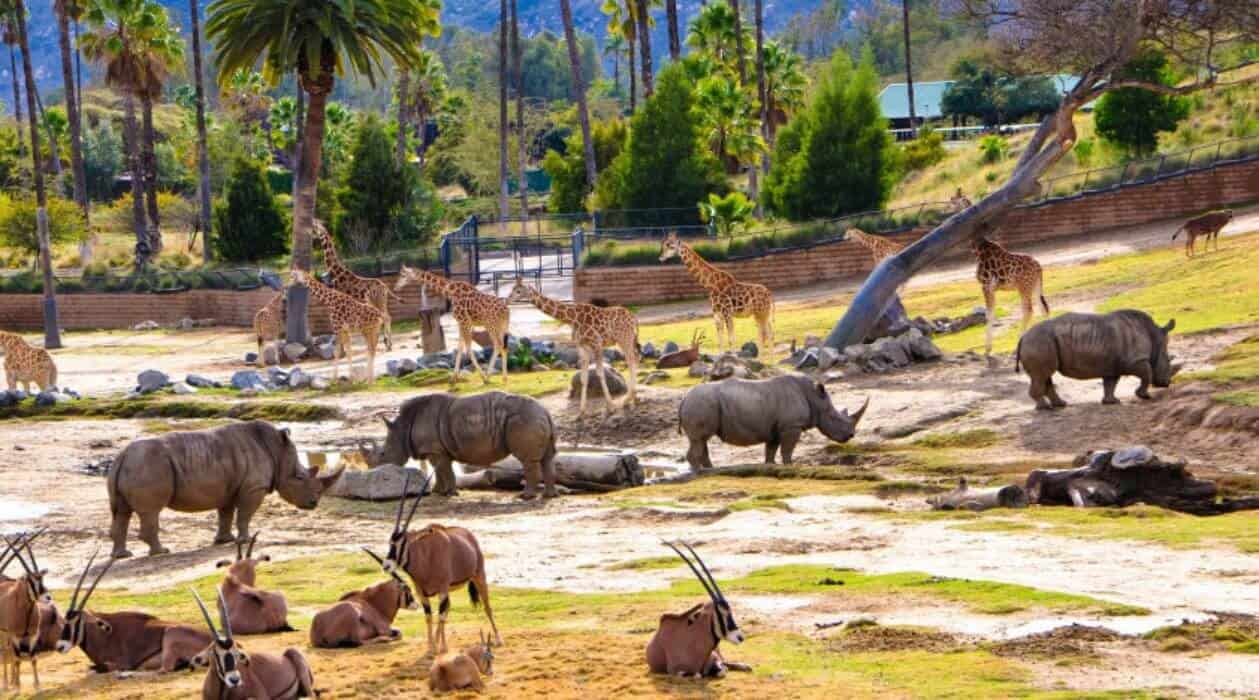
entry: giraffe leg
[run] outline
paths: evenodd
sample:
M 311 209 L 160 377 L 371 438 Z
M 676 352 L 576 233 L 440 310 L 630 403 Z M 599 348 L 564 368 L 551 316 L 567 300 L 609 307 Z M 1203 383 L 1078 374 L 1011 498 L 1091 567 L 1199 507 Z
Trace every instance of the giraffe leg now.
M 595 358 L 596 367 L 603 392 L 604 400 L 604 416 L 607 417 L 613 412 L 613 398 L 609 390 L 607 385 L 604 367 L 604 356 L 602 351 L 598 351 Z
M 716 338 L 715 338 L 718 354 L 720 354 L 725 345 L 723 338 L 723 336 L 725 329 L 724 321 L 721 315 L 714 310 L 714 320 L 716 327 Z
M 995 290 L 988 286 L 984 286 L 983 290 L 986 312 L 986 333 L 985 356 L 990 356 L 991 352 L 993 332 L 993 324 L 995 316 Z
M 1028 290 L 1022 297 L 1023 315 L 1022 328 L 1021 333 L 1025 333 L 1032 320 L 1034 312 L 1033 305 L 1033 295 L 1037 293 L 1037 289 L 1033 288 Z
M 579 359 L 579 369 L 581 381 L 581 388 L 579 406 L 579 416 L 584 416 L 587 397 L 588 380 L 589 357 L 589 350 L 583 345 L 578 347 Z
M 488 377 L 476 357 L 476 352 L 472 350 L 471 343 L 472 341 L 470 335 L 465 341 L 467 345 L 468 355 L 472 361 L 475 370 L 482 378 L 484 383 L 488 384 L 489 382 Z
M 374 382 L 374 363 L 376 351 L 377 337 L 375 331 L 370 331 L 365 337 L 367 345 L 367 383 L 370 384 Z
M 636 384 L 638 363 L 639 361 L 637 349 L 633 337 L 627 341 L 619 344 L 626 358 L 628 374 L 628 395 L 626 401 L 626 405 L 631 406 L 636 403 Z
M 495 354 L 501 359 L 503 376 L 503 385 L 505 388 L 508 384 L 508 360 L 505 345 L 503 339 L 505 332 L 500 330 L 496 335 L 496 341 Z M 491 368 L 493 365 L 494 357 L 491 357 Z
M 727 328 L 726 332 L 727 348 L 727 352 L 734 353 L 735 349 L 736 339 L 734 329 L 734 316 L 732 315 L 727 315 L 725 320 Z
M 381 313 L 383 321 L 382 330 L 383 328 L 383 339 L 385 347 L 387 351 L 392 351 L 392 320 L 389 312 L 387 299 L 382 303 Z
M 344 343 L 344 349 L 346 358 L 347 370 L 347 382 L 354 383 L 353 368 L 353 363 L 352 338 L 347 331 L 346 336 L 348 337 Z
M 457 383 L 462 366 L 463 353 L 467 344 L 467 338 L 461 326 L 460 331 L 460 337 L 456 345 L 454 364 L 450 381 L 451 386 L 454 387 Z

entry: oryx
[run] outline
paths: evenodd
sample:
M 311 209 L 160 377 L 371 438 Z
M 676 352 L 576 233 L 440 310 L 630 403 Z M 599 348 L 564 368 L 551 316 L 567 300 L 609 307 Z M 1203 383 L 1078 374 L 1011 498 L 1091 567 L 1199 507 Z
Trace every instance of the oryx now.
M 236 543 L 236 561 L 222 560 L 215 566 L 228 568 L 222 586 L 222 593 L 227 602 L 227 610 L 236 624 L 236 631 L 243 635 L 294 630 L 287 622 L 287 605 L 285 597 L 281 593 L 266 591 L 256 588 L 256 569 L 259 562 L 271 562 L 268 554 L 253 558 L 253 552 L 259 533 L 255 533 L 249 541 L 247 550 L 243 551 L 241 543 Z
M 687 563 L 707 592 L 710 600 L 679 614 L 666 614 L 661 617 L 658 628 L 646 647 L 646 660 L 652 672 L 687 677 L 722 677 L 729 668 L 747 669 L 742 665 L 727 664 L 716 647 L 725 639 L 736 645 L 744 642 L 744 635 L 737 625 L 730 606 L 705 564 L 689 544 L 680 543 L 688 550 L 704 573 L 672 543 L 664 542 Z
M 265 653 L 247 654 L 234 639 L 228 610 L 221 588 L 218 594 L 221 629 L 216 629 L 212 617 L 197 593 L 192 591 L 212 636 L 212 642 L 193 659 L 193 665 L 209 667 L 202 689 L 202 700 L 287 700 L 315 695 L 313 674 L 305 657 L 297 649 L 287 648 L 281 656 Z
M 401 631 L 391 627 L 399 609 L 415 610 L 418 606 L 410 587 L 397 573 L 391 573 L 389 580 L 344 595 L 331 607 L 321 611 L 314 616 L 311 627 L 310 638 L 312 646 L 324 648 L 355 647 L 370 643 L 395 641 L 401 638 Z M 384 560 L 364 546 L 364 551 L 382 566 Z
M 36 655 L 41 629 L 42 616 L 40 606 L 52 606 L 52 598 L 44 583 L 45 570 L 39 567 L 30 543 L 45 531 L 41 529 L 30 535 L 20 535 L 13 539 L 4 537 L 8 548 L 5 557 L 11 552 L 25 572 L 20 578 L 0 581 L 0 644 L 3 644 L 4 686 L 6 690 L 10 687 L 10 675 L 19 692 L 21 687 L 20 664 L 23 659 L 30 660 L 36 693 L 40 688 Z M 23 548 L 28 552 L 29 563 L 22 553 Z

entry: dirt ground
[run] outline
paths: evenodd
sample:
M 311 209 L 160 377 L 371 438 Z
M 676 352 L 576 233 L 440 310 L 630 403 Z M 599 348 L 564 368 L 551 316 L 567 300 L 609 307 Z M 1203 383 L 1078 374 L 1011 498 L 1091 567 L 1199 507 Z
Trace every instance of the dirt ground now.
M 1072 538 L 1028 530 L 1010 532 L 959 529 L 938 521 L 889 519 L 878 510 L 924 510 L 921 494 L 884 500 L 868 494 L 794 493 L 779 497 L 785 508 L 731 510 L 653 506 L 652 486 L 621 494 L 642 504 L 586 495 L 523 504 L 508 494 L 465 492 L 455 499 L 427 498 L 420 518 L 457 523 L 476 532 L 487 557 L 491 581 L 499 585 L 569 591 L 633 591 L 663 587 L 681 574 L 676 568 L 627 569 L 609 577 L 608 566 L 664 555 L 659 540 L 682 537 L 700 545 L 719 578 L 741 575 L 772 565 L 806 563 L 850 567 L 872 573 L 920 571 L 939 576 L 1013 583 L 1149 608 L 1149 615 L 1114 617 L 1038 611 L 988 616 L 955 606 L 896 598 L 846 607 L 808 595 L 733 595 L 735 606 L 784 630 L 812 633 L 816 625 L 861 616 L 935 630 L 920 642 L 934 648 L 955 643 L 996 643 L 1046 634 L 1008 652 L 1029 659 L 1044 686 L 1079 690 L 1176 686 L 1187 695 L 1206 697 L 1253 693 L 1259 686 L 1259 656 L 1224 653 L 1198 657 L 1146 653 L 1137 645 L 1103 637 L 1067 640 L 1096 652 L 1100 661 L 1081 667 L 1063 665 L 1037 651 L 1058 646 L 1050 630 L 1072 624 L 1100 626 L 1128 635 L 1217 613 L 1259 614 L 1259 555 L 1221 546 L 1176 548 L 1111 539 Z M 869 447 L 903 444 L 924 432 L 960 433 L 981 428 L 995 430 L 1002 439 L 986 458 L 1017 462 L 1068 462 L 1083 451 L 1146 443 L 1162 456 L 1183 456 L 1198 476 L 1259 475 L 1255 435 L 1166 424 L 1167 391 L 1144 403 L 1132 397 L 1135 379 L 1120 382 L 1121 406 L 1100 406 L 1101 382 L 1059 381 L 1068 409 L 1048 414 L 1032 411 L 1024 377 L 1006 357 L 992 364 L 964 353 L 893 374 L 847 376 L 828 385 L 834 402 L 852 409 L 873 397 L 855 441 Z M 0 421 L 0 530 L 48 527 L 39 551 L 52 585 L 63 588 L 97 546 L 108 548 L 109 518 L 104 478 L 82 472 L 81 465 L 112 455 L 153 425 L 141 420 Z M 222 378 L 241 367 L 239 357 L 252 343 L 240 332 L 196 331 L 188 333 L 82 334 L 58 358 L 65 384 L 85 392 L 126 391 L 142 368 L 158 367 L 176 377 L 192 371 Z M 394 506 L 326 499 L 316 511 L 300 511 L 271 496 L 253 522 L 268 553 L 280 560 L 386 543 Z M 575 404 L 559 394 L 541 399 L 555 417 L 562 443 L 619 447 L 638 451 L 645 461 L 679 462 L 687 445 L 675 428 L 680 389 L 645 387 L 640 404 L 607 419 L 578 420 Z M 175 554 L 119 561 L 110 572 L 110 584 L 144 592 L 209 574 L 230 547 L 211 547 L 215 515 L 165 512 L 161 537 Z M 341 421 L 290 424 L 296 443 L 307 451 L 331 450 L 384 434 L 377 415 L 395 408 L 406 395 L 362 391 L 330 398 L 346 415 Z M 1210 356 L 1256 331 L 1253 327 L 1173 338 L 1171 349 L 1190 371 L 1210 368 Z M 1161 229 L 1119 244 L 1096 242 L 1060 253 L 1068 264 L 1163 236 Z M 810 432 L 796 452 L 800 464 L 835 463 L 836 455 L 822 436 Z M 762 448 L 734 448 L 712 441 L 713 462 L 722 465 L 758 463 Z M 896 478 L 903 477 L 871 450 L 851 456 L 852 466 Z M 1072 308 L 1089 309 L 1097 300 L 1083 297 L 1066 301 Z M 393 356 L 415 355 L 415 341 L 407 339 Z M 914 426 L 911 438 L 891 439 Z M 133 532 L 132 551 L 144 553 Z M 670 315 L 689 313 L 675 304 Z

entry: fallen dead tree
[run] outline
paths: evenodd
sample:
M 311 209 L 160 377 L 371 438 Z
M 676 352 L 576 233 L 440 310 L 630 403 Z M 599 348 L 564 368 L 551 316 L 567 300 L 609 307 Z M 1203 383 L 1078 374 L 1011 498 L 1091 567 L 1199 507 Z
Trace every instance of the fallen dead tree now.
M 1143 503 L 1195 515 L 1215 515 L 1259 508 L 1259 497 L 1219 499 L 1216 482 L 1196 478 L 1186 468 L 1186 461 L 1162 461 L 1148 447 L 1138 446 L 1115 451 L 1092 452 L 1077 460 L 1082 466 L 1067 470 L 1035 470 L 1028 475 L 1025 488 L 1030 503 L 1042 505 L 1069 505 L 1077 507 L 1124 506 Z
M 627 453 L 605 452 L 561 452 L 555 458 L 554 465 L 558 484 L 576 491 L 607 492 L 642 485 L 645 480 L 645 473 L 636 455 Z M 462 474 L 457 476 L 457 486 L 461 489 L 504 490 L 519 490 L 523 488 L 524 471 L 521 463 L 512 456 L 487 467 L 460 463 Z
M 935 510 L 959 510 L 982 511 L 994 508 L 1024 508 L 1028 506 L 1028 498 L 1024 489 L 1017 485 L 1009 485 L 1001 488 L 985 489 L 970 489 L 964 477 L 959 480 L 958 488 L 950 492 L 929 497 L 926 502 Z

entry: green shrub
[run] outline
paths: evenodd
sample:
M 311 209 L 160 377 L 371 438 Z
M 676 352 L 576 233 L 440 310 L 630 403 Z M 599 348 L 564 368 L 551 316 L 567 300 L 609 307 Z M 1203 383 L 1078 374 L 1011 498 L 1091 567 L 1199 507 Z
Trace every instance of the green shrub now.
M 919 132 L 918 137 L 900 147 L 901 163 L 905 171 L 910 172 L 922 170 L 943 160 L 946 156 L 946 150 L 943 144 L 943 135 L 928 126 L 924 126 Z
M 14 199 L 0 194 L 0 244 L 32 254 L 38 254 L 39 244 L 35 199 L 31 198 Z M 50 239 L 53 245 L 79 242 L 85 239 L 87 232 L 80 210 L 73 202 L 59 197 L 48 197 L 47 208 Z
M 283 255 L 289 251 L 288 214 L 276 203 L 261 163 L 242 157 L 235 161 L 225 187 L 225 195 L 214 204 L 214 235 L 212 239 L 216 257 L 221 260 L 236 262 L 252 262 Z
M 1005 158 L 1008 151 L 1008 142 L 1004 137 L 994 134 L 984 136 L 980 141 L 979 146 L 981 157 L 982 163 L 995 163 Z
M 563 213 L 584 211 L 589 190 L 585 168 L 584 141 L 579 130 L 566 137 L 564 142 L 565 150 L 563 154 L 553 150 L 548 150 L 542 165 L 543 170 L 551 179 L 551 194 L 547 205 L 549 211 Z M 621 152 L 627 140 L 628 134 L 626 122 L 620 119 L 592 122 L 592 134 L 597 174 L 603 172 Z
M 729 237 L 733 235 L 736 229 L 746 228 L 755 209 L 755 205 L 741 192 L 735 191 L 723 197 L 716 194 L 709 194 L 707 201 L 699 203 L 699 210 L 701 220 L 714 226 L 721 237 Z
M 411 192 L 415 172 L 413 168 L 400 166 L 394 156 L 394 146 L 380 120 L 370 113 L 360 122 L 353 147 L 353 156 L 335 195 L 337 211 L 332 231 L 341 247 L 359 255 L 388 247 L 392 221 L 405 205 Z
M 1135 155 L 1144 156 L 1154 152 L 1158 144 L 1158 132 L 1175 130 L 1178 124 L 1189 115 L 1190 103 L 1182 97 L 1161 94 L 1138 88 L 1122 88 L 1105 93 L 1098 101 L 1095 108 L 1095 121 L 1097 133 L 1109 142 L 1122 146 Z M 1166 55 L 1156 49 L 1145 49 L 1121 69 L 1121 77 L 1171 85 L 1177 82 L 1169 69 Z

